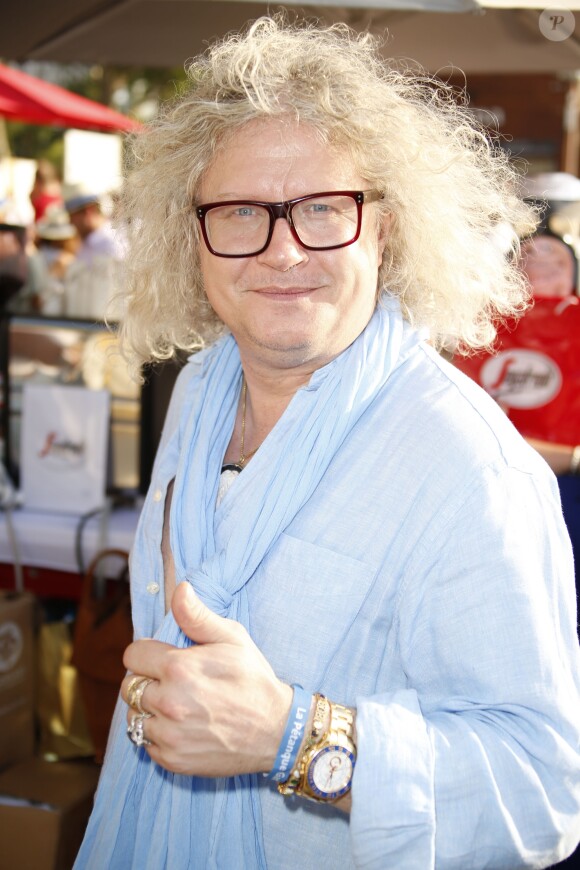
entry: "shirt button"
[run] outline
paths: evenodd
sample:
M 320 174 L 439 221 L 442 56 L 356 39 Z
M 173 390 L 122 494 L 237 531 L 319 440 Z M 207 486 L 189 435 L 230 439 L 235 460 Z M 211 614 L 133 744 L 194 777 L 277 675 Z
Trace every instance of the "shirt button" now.
M 154 492 L 153 499 L 155 502 L 159 502 L 162 499 L 163 495 L 162 490 L 158 489 Z
M 148 593 L 152 595 L 156 594 L 160 591 L 160 587 L 158 583 L 154 582 L 150 582 L 147 586 L 146 588 Z

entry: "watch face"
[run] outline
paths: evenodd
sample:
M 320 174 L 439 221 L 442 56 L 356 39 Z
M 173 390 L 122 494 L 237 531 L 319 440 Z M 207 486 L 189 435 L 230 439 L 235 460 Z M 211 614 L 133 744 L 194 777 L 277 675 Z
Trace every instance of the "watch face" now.
M 354 755 L 347 748 L 337 745 L 326 746 L 313 760 L 308 771 L 308 783 L 311 790 L 318 797 L 329 799 L 337 798 L 344 794 L 350 788 L 354 764 Z

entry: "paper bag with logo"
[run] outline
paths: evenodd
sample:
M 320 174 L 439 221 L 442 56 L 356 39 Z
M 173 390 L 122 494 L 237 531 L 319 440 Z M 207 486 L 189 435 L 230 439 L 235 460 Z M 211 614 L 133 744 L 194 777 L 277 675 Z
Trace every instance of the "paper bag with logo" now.
M 578 343 L 580 334 L 580 300 L 575 295 L 562 298 L 537 298 L 532 308 L 514 325 L 501 331 L 496 346 L 499 350 L 494 354 L 481 354 L 464 359 L 456 358 L 454 364 L 475 380 L 502 405 L 518 430 L 525 436 L 555 443 L 580 444 L 580 352 Z
M 26 384 L 23 393 L 21 452 L 21 473 L 24 504 L 27 508 L 68 513 L 84 513 L 101 506 L 105 499 L 110 409 L 110 396 L 107 390 L 95 390 L 74 386 Z

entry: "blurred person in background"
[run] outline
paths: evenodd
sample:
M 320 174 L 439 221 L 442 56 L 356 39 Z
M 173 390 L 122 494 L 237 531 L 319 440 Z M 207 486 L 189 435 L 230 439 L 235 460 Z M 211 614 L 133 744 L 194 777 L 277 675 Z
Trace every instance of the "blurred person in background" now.
M 64 310 L 67 315 L 103 319 L 116 319 L 117 313 L 114 300 L 118 299 L 120 268 L 124 255 L 124 246 L 120 232 L 114 228 L 105 208 L 103 195 L 88 191 L 82 186 L 65 191 L 65 206 L 70 222 L 77 232 L 79 240 L 74 261 L 68 271 L 65 291 Z
M 49 208 L 46 212 L 44 218 L 35 225 L 35 233 L 38 252 L 43 262 L 45 273 L 43 284 L 40 292 L 39 309 L 43 314 L 52 316 L 63 315 L 65 307 L 65 290 L 68 271 L 75 260 L 79 242 L 77 231 L 70 221 L 67 212 L 58 206 Z
M 0 201 L 0 303 L 2 310 L 12 313 L 31 313 L 38 310 L 40 294 L 44 278 L 43 264 L 30 237 L 31 227 L 10 198 Z
M 65 202 L 65 208 L 68 213 L 70 222 L 77 231 L 80 242 L 76 256 L 78 261 L 85 263 L 89 265 L 98 257 L 118 258 L 122 256 L 122 248 L 118 239 L 118 234 L 113 227 L 109 216 L 105 214 L 101 195 L 93 192 L 83 192 L 82 187 L 73 192 L 69 190 Z
M 63 202 L 60 176 L 55 166 L 49 160 L 42 159 L 37 162 L 37 167 L 33 187 L 30 193 L 30 200 L 34 210 L 34 221 L 37 222 L 43 218 L 47 209 L 56 206 L 62 206 Z

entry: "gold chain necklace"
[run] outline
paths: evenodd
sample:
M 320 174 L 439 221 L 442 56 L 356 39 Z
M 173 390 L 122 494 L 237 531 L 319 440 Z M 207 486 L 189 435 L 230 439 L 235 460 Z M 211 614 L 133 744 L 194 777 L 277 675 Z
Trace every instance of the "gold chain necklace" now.
M 253 450 L 246 454 L 245 449 L 246 410 L 247 406 L 247 383 L 244 375 L 242 387 L 242 411 L 241 432 L 240 455 L 237 463 L 226 464 L 222 466 L 221 472 L 229 471 L 239 474 L 243 469 L 248 460 L 256 453 L 260 445 Z

